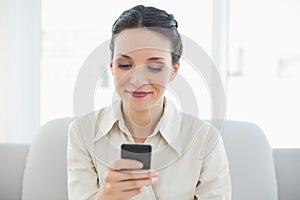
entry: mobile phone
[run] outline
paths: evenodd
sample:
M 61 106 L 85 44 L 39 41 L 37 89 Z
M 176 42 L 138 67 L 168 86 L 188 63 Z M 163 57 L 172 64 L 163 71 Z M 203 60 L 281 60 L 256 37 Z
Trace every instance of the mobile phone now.
M 131 159 L 139 161 L 143 163 L 143 168 L 141 169 L 150 169 L 151 165 L 151 158 L 152 146 L 149 144 L 122 144 L 121 147 L 121 158 L 126 159 Z

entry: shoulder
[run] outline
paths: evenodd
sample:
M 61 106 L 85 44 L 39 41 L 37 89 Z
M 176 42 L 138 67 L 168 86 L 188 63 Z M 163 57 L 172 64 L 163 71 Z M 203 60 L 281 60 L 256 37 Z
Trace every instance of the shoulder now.
M 166 105 L 166 116 L 165 114 L 167 130 L 171 131 L 173 135 L 174 134 L 179 136 L 182 141 L 184 148 L 194 143 L 199 146 L 203 145 L 209 141 L 214 140 L 219 137 L 220 133 L 216 127 L 208 120 L 203 120 L 196 116 L 186 113 L 181 110 L 170 100 L 166 99 L 167 104 Z
M 70 123 L 69 128 L 70 129 L 80 134 L 84 133 L 85 135 L 89 133 L 95 133 L 97 125 L 98 125 L 101 120 L 102 122 L 103 116 L 105 116 L 110 111 L 110 107 L 108 106 L 107 106 L 100 109 L 86 114 L 80 117 L 74 118 L 74 120 Z
M 203 157 L 209 153 L 219 141 L 221 137 L 220 131 L 209 120 L 203 120 L 191 115 L 183 113 L 182 115 L 181 126 L 182 140 L 185 145 L 190 144 L 188 146 L 194 150 L 201 157 Z
M 197 117 L 184 113 L 182 113 L 181 122 L 181 129 L 188 130 L 193 130 L 193 132 L 200 133 L 202 134 L 202 136 L 206 135 L 215 134 L 219 134 L 219 132 L 217 128 L 208 120 L 203 120 Z

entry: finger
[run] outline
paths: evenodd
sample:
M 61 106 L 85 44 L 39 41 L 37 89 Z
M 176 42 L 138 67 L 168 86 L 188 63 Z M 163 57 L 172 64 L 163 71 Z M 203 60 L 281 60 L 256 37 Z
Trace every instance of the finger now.
M 135 160 L 127 159 L 119 159 L 117 160 L 112 164 L 110 168 L 114 170 L 128 169 L 131 170 L 138 169 L 142 169 L 143 167 L 143 163 L 140 162 Z
M 135 196 L 141 193 L 141 189 L 136 189 L 134 190 L 130 190 L 121 192 L 120 195 L 121 195 L 120 198 L 126 199 L 130 199 Z
M 130 180 L 137 179 L 145 179 L 149 178 L 158 177 L 158 172 L 154 171 L 149 171 L 151 170 L 139 172 L 137 171 L 134 172 L 130 171 L 121 171 L 109 170 L 107 175 L 107 179 L 108 178 L 110 179 L 106 181 L 115 182 L 117 182 Z
M 158 181 L 158 178 L 156 177 L 152 178 L 144 179 L 135 179 L 133 180 L 120 182 L 115 185 L 117 190 L 120 191 L 125 191 L 139 189 L 145 186 L 148 186 L 154 184 Z

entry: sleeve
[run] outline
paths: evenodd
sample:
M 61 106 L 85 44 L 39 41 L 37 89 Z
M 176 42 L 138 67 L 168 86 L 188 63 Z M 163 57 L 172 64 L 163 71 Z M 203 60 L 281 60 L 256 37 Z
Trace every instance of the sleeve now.
M 89 152 L 84 146 L 82 140 L 80 140 L 79 135 L 78 129 L 76 127 L 76 123 L 75 121 L 70 124 L 69 129 L 68 135 L 67 158 L 67 170 L 68 190 L 68 194 L 69 200 L 90 200 L 95 199 L 99 187 L 98 178 L 95 166 L 94 167 L 93 161 Z
M 208 200 L 231 200 L 231 179 L 229 173 L 229 166 L 227 157 L 222 138 L 219 134 L 218 140 L 215 145 L 211 151 L 207 156 L 203 158 L 202 168 L 198 182 L 195 191 L 194 199 L 203 200 L 203 199 Z

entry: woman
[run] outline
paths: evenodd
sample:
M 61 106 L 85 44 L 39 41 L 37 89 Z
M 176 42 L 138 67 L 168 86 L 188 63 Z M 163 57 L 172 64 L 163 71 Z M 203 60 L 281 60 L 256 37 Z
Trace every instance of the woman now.
M 159 199 L 181 199 L 231 199 L 231 186 L 227 159 L 222 139 L 218 131 L 206 122 L 178 111 L 171 101 L 163 97 L 168 84 L 176 77 L 180 64 L 180 57 L 182 53 L 182 43 L 177 28 L 177 23 L 173 16 L 160 9 L 140 5 L 123 12 L 112 27 L 111 52 L 110 70 L 114 78 L 115 89 L 121 99 L 110 106 L 75 120 L 70 126 L 68 144 L 68 192 L 70 200 L 89 199 L 103 200 L 130 199 L 148 200 Z M 138 161 L 120 158 L 120 147 L 121 143 L 144 143 L 151 144 L 153 149 L 152 170 L 140 170 L 144 166 Z M 120 169 L 129 169 L 133 171 L 125 171 Z

